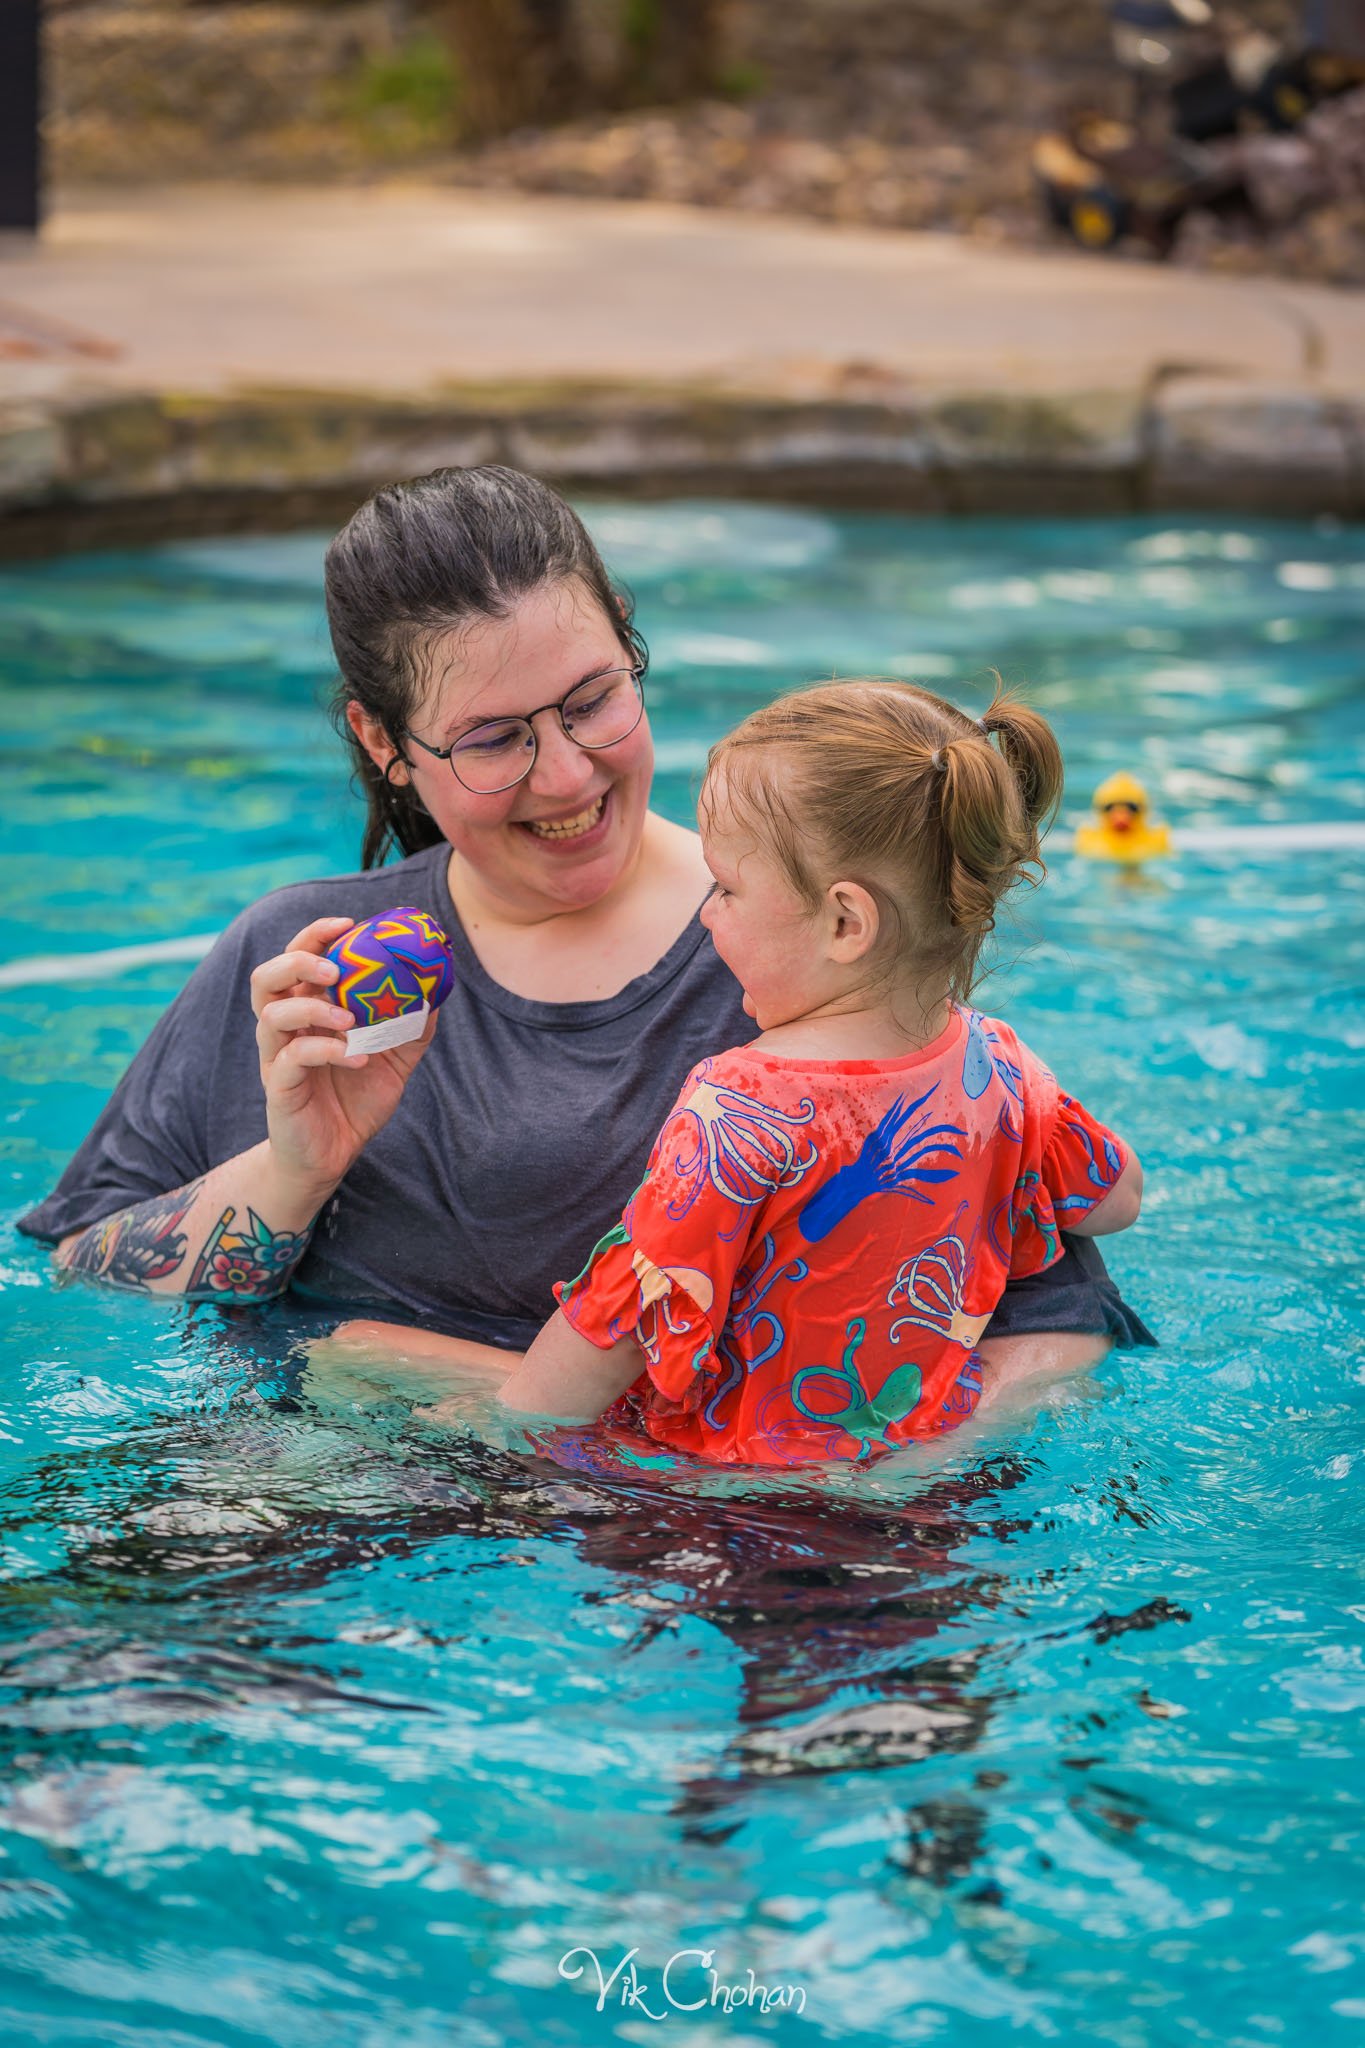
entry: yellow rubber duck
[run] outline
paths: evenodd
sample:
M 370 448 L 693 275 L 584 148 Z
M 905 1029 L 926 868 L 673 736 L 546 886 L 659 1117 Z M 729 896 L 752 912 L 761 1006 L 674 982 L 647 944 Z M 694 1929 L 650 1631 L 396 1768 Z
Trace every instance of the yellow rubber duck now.
M 1075 850 L 1084 857 L 1134 865 L 1171 852 L 1169 826 L 1150 820 L 1148 795 L 1142 784 L 1125 771 L 1112 775 L 1096 789 L 1092 801 L 1097 821 L 1077 828 Z

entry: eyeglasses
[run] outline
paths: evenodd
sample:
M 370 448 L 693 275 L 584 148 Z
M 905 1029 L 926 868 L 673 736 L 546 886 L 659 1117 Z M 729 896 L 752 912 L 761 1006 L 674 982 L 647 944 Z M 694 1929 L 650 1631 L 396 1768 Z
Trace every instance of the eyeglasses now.
M 525 778 L 535 763 L 538 744 L 532 721 L 546 711 L 556 711 L 564 734 L 575 744 L 591 751 L 607 748 L 626 738 L 638 725 L 643 714 L 642 666 L 609 670 L 580 682 L 564 698 L 521 717 L 490 720 L 473 727 L 446 748 L 437 748 L 409 733 L 407 737 L 435 758 L 447 761 L 460 784 L 472 792 L 490 794 L 510 788 Z

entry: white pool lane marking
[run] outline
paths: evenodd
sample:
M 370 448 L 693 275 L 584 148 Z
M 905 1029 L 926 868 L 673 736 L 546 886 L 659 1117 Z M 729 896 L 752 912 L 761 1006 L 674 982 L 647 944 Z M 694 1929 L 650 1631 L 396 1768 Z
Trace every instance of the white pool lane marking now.
M 206 955 L 219 935 L 214 933 L 84 953 L 36 956 L 0 964 L 0 990 L 56 983 L 86 982 L 114 978 L 148 965 L 197 961 Z M 1300 851 L 1365 849 L 1365 821 L 1341 820 L 1293 824 L 1179 829 L 1169 859 L 1185 851 L 1264 853 L 1276 856 Z
M 1365 821 L 1347 821 L 1343 820 L 1276 825 L 1173 829 L 1173 852 L 1177 855 L 1187 849 L 1195 851 L 1243 851 L 1249 853 L 1261 850 L 1274 854 L 1316 850 L 1341 850 L 1365 848 Z
M 35 956 L 0 964 L 0 990 L 59 982 L 70 983 L 115 978 L 143 966 L 172 962 L 198 961 L 208 953 L 219 935 L 212 933 L 91 952 Z

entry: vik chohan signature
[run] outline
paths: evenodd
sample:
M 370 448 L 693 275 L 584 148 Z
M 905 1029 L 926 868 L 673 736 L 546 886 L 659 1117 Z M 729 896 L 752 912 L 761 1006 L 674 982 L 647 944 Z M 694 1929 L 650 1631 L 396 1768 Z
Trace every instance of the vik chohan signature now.
M 739 1982 L 725 1982 L 714 1966 L 715 1950 L 679 1949 L 664 1964 L 657 1984 L 642 1976 L 637 1966 L 638 1947 L 626 1951 L 608 1975 L 595 1949 L 577 1946 L 560 1957 L 558 1975 L 571 1982 L 586 1978 L 597 1987 L 597 2012 L 603 2012 L 609 2000 L 655 2021 L 666 2020 L 671 2012 L 697 2012 L 709 2008 L 729 2013 L 742 2006 L 764 2013 L 784 2009 L 805 2012 L 807 1990 L 799 1984 L 765 1985 L 757 1981 L 751 1968 Z

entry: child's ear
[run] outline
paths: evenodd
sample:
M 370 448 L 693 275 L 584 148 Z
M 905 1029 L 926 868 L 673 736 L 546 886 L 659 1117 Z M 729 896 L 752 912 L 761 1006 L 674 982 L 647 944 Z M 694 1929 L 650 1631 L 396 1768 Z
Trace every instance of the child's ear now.
M 853 964 L 870 952 L 876 942 L 880 923 L 878 907 L 872 894 L 861 883 L 840 881 L 830 885 L 826 897 L 826 908 L 829 921 L 829 957 L 840 965 Z

